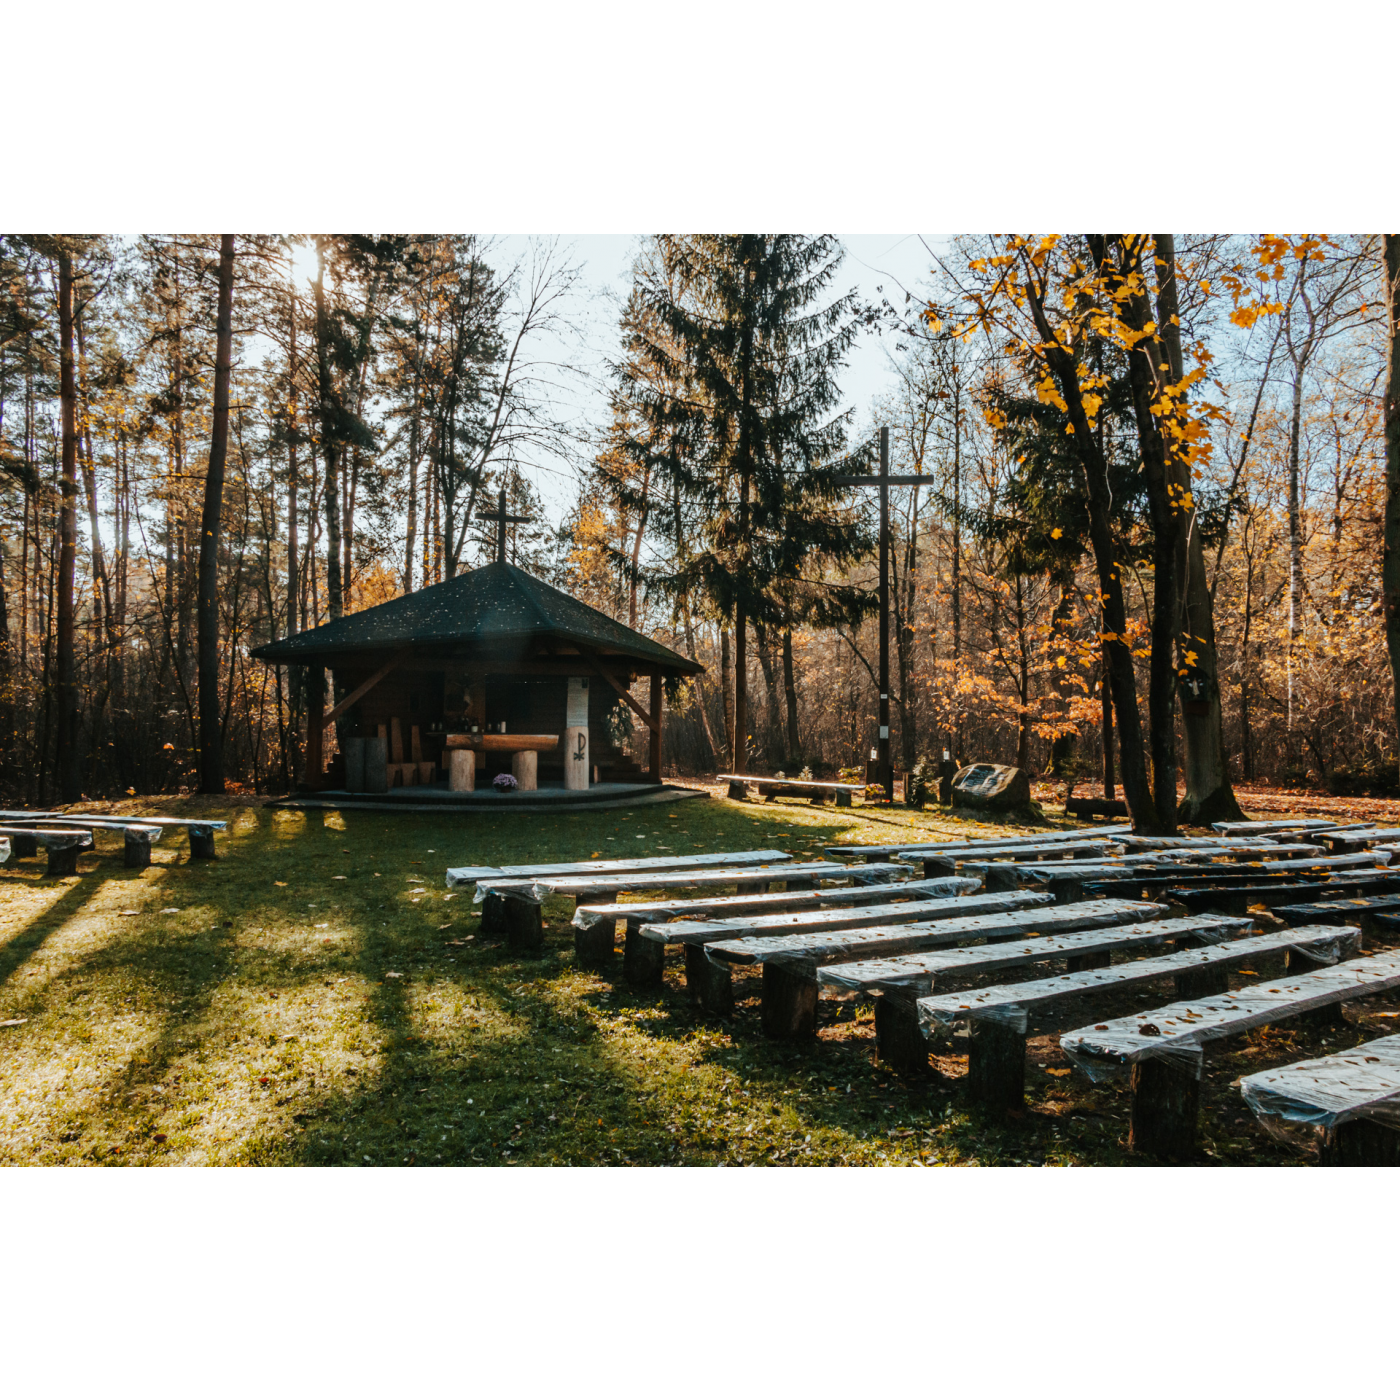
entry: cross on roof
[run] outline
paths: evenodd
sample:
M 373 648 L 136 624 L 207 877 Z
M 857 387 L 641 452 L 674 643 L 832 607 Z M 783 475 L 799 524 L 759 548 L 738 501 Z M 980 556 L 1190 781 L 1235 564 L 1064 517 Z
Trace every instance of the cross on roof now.
M 527 523 L 532 517 L 520 515 L 509 515 L 506 510 L 506 492 L 502 488 L 498 493 L 498 502 L 496 510 L 486 510 L 478 509 L 477 516 L 478 520 L 489 520 L 497 523 L 497 562 L 505 563 L 506 525 L 512 523 Z

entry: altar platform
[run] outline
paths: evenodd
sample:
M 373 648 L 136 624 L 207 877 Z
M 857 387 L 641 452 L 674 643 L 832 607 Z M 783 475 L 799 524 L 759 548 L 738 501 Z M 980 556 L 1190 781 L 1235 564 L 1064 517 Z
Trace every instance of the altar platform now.
M 489 785 L 471 792 L 449 791 L 446 782 L 398 787 L 380 795 L 331 789 L 295 793 L 270 800 L 265 806 L 292 810 L 345 809 L 370 809 L 379 811 L 488 813 L 494 816 L 514 811 L 534 814 L 661 804 L 709 796 L 702 790 L 648 782 L 599 782 L 584 790 L 567 790 L 562 783 L 542 781 L 537 789 L 502 794 Z

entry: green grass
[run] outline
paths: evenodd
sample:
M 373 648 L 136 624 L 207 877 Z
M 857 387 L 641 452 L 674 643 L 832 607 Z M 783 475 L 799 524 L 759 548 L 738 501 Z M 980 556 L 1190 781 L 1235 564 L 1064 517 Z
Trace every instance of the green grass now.
M 446 866 L 775 846 L 813 857 L 830 842 L 882 841 L 988 829 L 939 814 L 701 800 L 592 814 L 495 816 L 271 811 L 247 800 L 123 803 L 121 809 L 227 817 L 218 862 L 190 862 L 183 836 L 167 836 L 146 872 L 122 869 L 120 840 L 104 835 L 76 878 L 48 879 L 39 860 L 0 867 L 0 1020 L 23 1024 L 0 1027 L 0 1164 L 656 1164 L 1113 1163 L 1126 1161 L 1126 1090 L 1068 1077 L 1049 1037 L 1033 1041 L 1026 1113 L 1012 1120 L 987 1120 L 965 1110 L 956 1082 L 961 1061 L 939 1058 L 940 1077 L 907 1083 L 875 1063 L 870 1009 L 823 1000 L 818 1042 L 797 1047 L 765 1041 L 758 1028 L 757 978 L 738 984 L 739 1010 L 729 1021 L 707 1020 L 692 1008 L 674 964 L 661 994 L 635 995 L 616 969 L 602 976 L 575 966 L 568 900 L 546 904 L 546 955 L 523 960 L 482 939 L 472 898 L 444 889 Z M 1256 1037 L 1209 1073 L 1202 1160 L 1253 1162 L 1293 1160 L 1253 1125 L 1228 1080 L 1247 1068 L 1318 1052 L 1319 1036 L 1290 1031 Z

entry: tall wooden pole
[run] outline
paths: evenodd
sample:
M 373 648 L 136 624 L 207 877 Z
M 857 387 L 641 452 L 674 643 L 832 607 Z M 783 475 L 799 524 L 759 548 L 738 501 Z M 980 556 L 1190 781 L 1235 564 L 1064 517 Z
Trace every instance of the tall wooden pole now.
M 880 472 L 879 485 L 880 505 L 879 550 L 879 693 L 878 719 L 879 727 L 877 768 L 878 780 L 883 788 L 883 801 L 892 802 L 893 787 L 890 751 L 889 662 L 889 598 L 888 585 L 889 543 L 889 428 L 880 428 Z

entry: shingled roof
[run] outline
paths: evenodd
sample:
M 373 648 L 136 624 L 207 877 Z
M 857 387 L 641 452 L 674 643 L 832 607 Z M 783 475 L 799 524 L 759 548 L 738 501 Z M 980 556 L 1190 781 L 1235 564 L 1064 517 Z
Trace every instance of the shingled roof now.
M 439 650 L 445 656 L 483 650 L 525 652 L 532 641 L 549 639 L 685 674 L 699 673 L 703 667 L 508 563 L 498 561 L 437 584 L 255 649 L 254 658 L 282 664 L 311 663 L 354 652 L 383 652 L 410 646 Z

